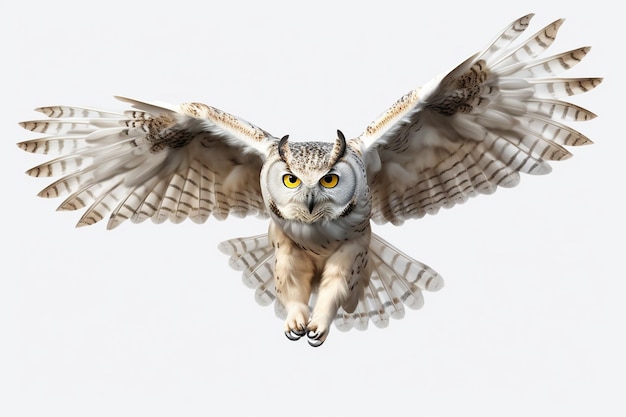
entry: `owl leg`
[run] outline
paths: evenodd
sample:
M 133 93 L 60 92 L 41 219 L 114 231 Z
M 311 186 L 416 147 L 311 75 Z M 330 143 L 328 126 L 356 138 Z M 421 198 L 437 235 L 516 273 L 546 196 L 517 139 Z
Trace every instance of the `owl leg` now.
M 297 340 L 305 335 L 310 315 L 310 311 L 308 303 L 311 292 L 311 284 L 313 276 L 313 265 L 301 260 L 294 262 L 298 257 L 294 259 L 285 259 L 277 254 L 277 258 L 275 278 L 275 285 L 277 296 L 287 311 L 284 330 L 286 337 L 292 340 Z
M 355 287 L 359 287 L 358 282 L 362 275 L 361 270 L 366 263 L 367 244 L 363 245 L 362 239 L 345 244 L 329 257 L 323 271 L 318 292 L 318 298 L 313 310 L 312 318 L 307 327 L 307 336 L 310 345 L 316 347 L 321 345 L 326 339 L 332 323 L 340 306 L 346 301 Z
M 330 330 L 330 326 L 347 291 L 347 286 L 343 277 L 333 277 L 325 280 L 320 287 L 319 292 L 318 299 L 313 312 L 312 318 L 307 327 L 307 335 L 309 344 L 314 347 L 320 346 L 326 339 Z
M 309 302 L 314 271 L 314 265 L 310 258 L 289 239 L 277 239 L 274 235 L 273 243 L 276 255 L 275 273 L 274 278 L 277 298 L 283 305 L 288 313 L 285 321 L 284 332 L 287 338 L 291 340 L 297 340 L 306 334 L 307 326 L 310 316 Z

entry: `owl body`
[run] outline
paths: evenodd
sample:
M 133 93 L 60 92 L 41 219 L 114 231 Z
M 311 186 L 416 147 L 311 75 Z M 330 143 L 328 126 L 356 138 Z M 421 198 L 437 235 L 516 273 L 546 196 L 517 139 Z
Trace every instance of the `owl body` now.
M 366 329 L 369 323 L 385 328 L 391 319 L 404 317 L 406 308 L 417 309 L 423 305 L 423 291 L 437 291 L 444 285 L 441 276 L 430 267 L 405 254 L 372 232 L 370 222 L 398 224 L 463 203 L 473 196 L 492 193 L 500 187 L 514 187 L 522 174 L 545 174 L 551 171 L 549 162 L 571 157 L 566 147 L 588 144 L 592 141 L 568 124 L 593 119 L 595 114 L 561 98 L 593 90 L 602 78 L 564 78 L 556 75 L 578 64 L 591 48 L 583 47 L 544 58 L 538 58 L 553 42 L 563 20 L 557 20 L 515 45 L 533 17 L 527 14 L 508 25 L 487 48 L 464 61 L 448 73 L 403 96 L 358 135 L 347 139 L 339 130 L 333 142 L 291 142 L 286 135 L 280 139 L 242 119 L 205 104 L 192 103 L 176 106 L 117 97 L 133 107 L 121 113 L 84 107 L 52 106 L 39 108 L 49 119 L 22 122 L 23 128 L 48 135 L 17 144 L 32 153 L 57 153 L 61 156 L 27 171 L 32 176 L 62 176 L 39 193 L 43 198 L 67 195 L 59 210 L 85 209 L 78 226 L 91 225 L 107 217 L 110 230 L 127 221 L 180 222 L 188 218 L 200 224 L 212 217 L 222 220 L 232 214 L 241 217 L 253 215 L 269 218 L 268 234 L 228 240 L 219 245 L 233 268 L 243 271 L 243 282 L 255 290 L 255 299 L 262 305 L 273 304 L 277 315 L 285 320 L 284 333 L 292 341 L 305 336 L 313 347 L 325 342 L 332 322 L 339 330 Z
M 335 144 L 320 142 L 289 143 L 286 137 L 278 143 L 263 166 L 261 173 L 261 187 L 270 217 L 269 240 L 276 253 L 276 260 L 274 276 L 277 298 L 287 310 L 285 333 L 291 339 L 298 339 L 306 333 L 312 345 L 322 344 L 339 307 L 352 314 L 361 296 L 363 287 L 369 283 L 368 254 L 371 232 L 370 222 L 371 200 L 367 183 L 359 180 L 367 174 L 358 149 L 348 145 L 343 133 L 339 132 Z M 317 295 L 311 314 L 309 305 L 312 292 Z

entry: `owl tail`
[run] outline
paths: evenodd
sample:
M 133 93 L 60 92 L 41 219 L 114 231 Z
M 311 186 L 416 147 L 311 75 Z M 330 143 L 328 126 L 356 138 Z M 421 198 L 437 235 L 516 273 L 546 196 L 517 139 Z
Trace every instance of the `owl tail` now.
M 263 234 L 251 237 L 231 239 L 220 243 L 218 247 L 219 250 L 230 257 L 229 262 L 229 266 L 234 269 L 239 271 L 243 271 L 242 280 L 245 285 L 250 288 L 255 289 L 255 300 L 261 305 L 266 306 L 272 303 L 276 298 L 276 294 L 274 284 L 274 248 L 272 247 L 267 234 Z
M 365 286 L 354 311 L 348 312 L 341 307 L 338 311 L 334 323 L 339 330 L 345 331 L 355 328 L 359 330 L 367 329 L 370 319 L 376 327 L 383 328 L 388 326 L 390 318 L 399 319 L 404 316 L 405 306 L 411 309 L 419 309 L 424 303 L 422 291 L 437 291 L 443 287 L 443 279 L 438 273 L 428 266 L 411 258 L 397 249 L 373 233 L 369 249 L 369 262 L 371 273 L 369 283 Z M 235 270 L 243 271 L 242 279 L 245 285 L 255 290 L 255 300 L 260 304 L 266 306 L 274 302 L 275 314 L 282 319 L 286 317 L 285 309 L 276 298 L 274 283 L 274 251 L 266 234 L 243 238 L 236 238 L 220 243 L 219 249 L 230 257 L 229 264 Z M 315 304 L 316 294 L 312 294 L 311 305 Z
M 444 284 L 443 278 L 430 267 L 408 256 L 387 242 L 376 234 L 372 234 L 369 250 L 369 264 L 371 272 L 369 284 L 365 287 L 355 311 L 348 313 L 343 308 L 339 310 L 335 318 L 334 323 L 339 330 L 346 331 L 354 327 L 359 330 L 366 330 L 369 319 L 376 327 L 383 328 L 388 326 L 390 318 L 399 319 L 404 317 L 405 306 L 411 309 L 420 309 L 424 303 L 422 291 L 436 291 L 442 288 Z

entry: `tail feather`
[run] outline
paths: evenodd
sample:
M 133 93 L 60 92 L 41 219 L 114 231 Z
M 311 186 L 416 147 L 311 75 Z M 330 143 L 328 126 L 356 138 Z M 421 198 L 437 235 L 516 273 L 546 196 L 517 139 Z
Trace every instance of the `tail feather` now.
M 361 331 L 367 330 L 370 318 L 374 322 L 380 323 L 380 321 L 376 311 L 371 309 L 372 305 L 365 300 L 361 299 L 353 312 L 349 313 L 342 308 L 339 309 L 336 316 L 335 315 L 334 323 L 337 329 L 341 331 L 348 331 L 354 328 Z
M 376 327 L 383 328 L 387 326 L 389 321 L 390 316 L 387 311 L 386 311 L 381 299 L 375 295 L 372 285 L 369 285 L 364 288 L 364 292 L 361 301 L 368 313 L 368 317 Z
M 396 305 L 401 303 L 406 306 L 412 309 L 419 309 L 423 304 L 423 297 L 419 288 L 408 283 L 405 279 L 401 279 L 398 275 L 389 265 L 385 264 L 378 253 L 371 253 L 370 257 L 376 264 L 381 282 L 387 288 L 393 301 L 394 300 Z
M 370 251 L 378 255 L 383 262 L 396 273 L 401 280 L 415 285 L 422 290 L 433 291 L 437 291 L 443 287 L 443 279 L 438 273 L 428 266 L 411 258 L 378 236 L 373 233 L 370 245 Z
M 443 287 L 443 280 L 439 274 L 426 265 L 409 257 L 373 233 L 369 249 L 369 261 L 371 272 L 369 283 L 365 286 L 354 312 L 348 312 L 340 307 L 334 320 L 335 326 L 343 332 L 351 329 L 366 330 L 370 321 L 378 328 L 384 328 L 388 326 L 390 318 L 397 319 L 404 317 L 406 307 L 413 309 L 420 309 L 424 303 L 423 291 L 436 291 Z M 231 239 L 220 244 L 219 249 L 230 257 L 229 264 L 232 268 L 243 272 L 242 280 L 246 286 L 255 290 L 255 300 L 262 305 L 269 305 L 273 303 L 276 316 L 283 319 L 287 316 L 285 308 L 276 297 L 274 282 L 274 250 L 266 234 L 244 238 Z M 310 303 L 311 309 L 315 302 L 317 294 L 312 294 Z
M 273 265 L 274 253 L 268 238 L 266 234 L 244 238 L 237 238 L 222 242 L 218 247 L 219 250 L 230 256 L 229 264 L 234 270 L 243 271 L 242 278 L 243 283 L 248 287 L 256 290 L 256 301 L 262 305 L 268 305 L 276 298 L 273 284 L 274 270 Z

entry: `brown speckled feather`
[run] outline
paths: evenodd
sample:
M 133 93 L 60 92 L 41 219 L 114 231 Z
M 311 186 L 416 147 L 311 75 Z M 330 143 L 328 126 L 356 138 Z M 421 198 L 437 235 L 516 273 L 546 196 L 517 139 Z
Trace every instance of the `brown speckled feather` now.
M 259 184 L 259 176 L 268 146 L 276 140 L 266 132 L 240 119 L 212 107 L 197 103 L 184 104 L 178 107 L 148 103 L 117 97 L 121 100 L 132 104 L 135 109 L 119 113 L 77 107 L 57 106 L 38 108 L 50 119 L 22 122 L 23 128 L 50 135 L 17 144 L 28 152 L 49 154 L 58 153 L 59 157 L 31 169 L 26 173 L 38 177 L 62 176 L 39 193 L 43 197 L 55 197 L 69 193 L 58 209 L 65 210 L 86 209 L 77 226 L 89 225 L 109 217 L 108 228 L 113 228 L 128 219 L 138 223 L 149 218 L 158 223 L 168 220 L 177 223 L 189 218 L 196 222 L 204 222 L 210 215 L 222 220 L 230 214 L 241 216 L 253 214 L 266 216 Z
M 552 44 L 563 19 L 555 21 L 516 46 L 510 46 L 527 27 L 532 15 L 527 15 L 513 22 L 482 52 L 468 59 L 445 76 L 435 79 L 422 88 L 408 93 L 374 121 L 355 142 L 361 145 L 366 156 L 368 179 L 372 193 L 372 218 L 375 222 L 400 224 L 407 219 L 435 213 L 441 208 L 449 208 L 475 195 L 493 193 L 498 186 L 511 187 L 519 183 L 519 173 L 542 174 L 550 172 L 548 161 L 564 160 L 572 155 L 562 145 L 575 146 L 591 143 L 585 136 L 562 122 L 594 119 L 594 114 L 578 106 L 565 102 L 560 98 L 589 91 L 601 82 L 601 78 L 556 78 L 558 73 L 569 69 L 581 61 L 591 48 L 583 47 L 542 59 L 536 58 Z

